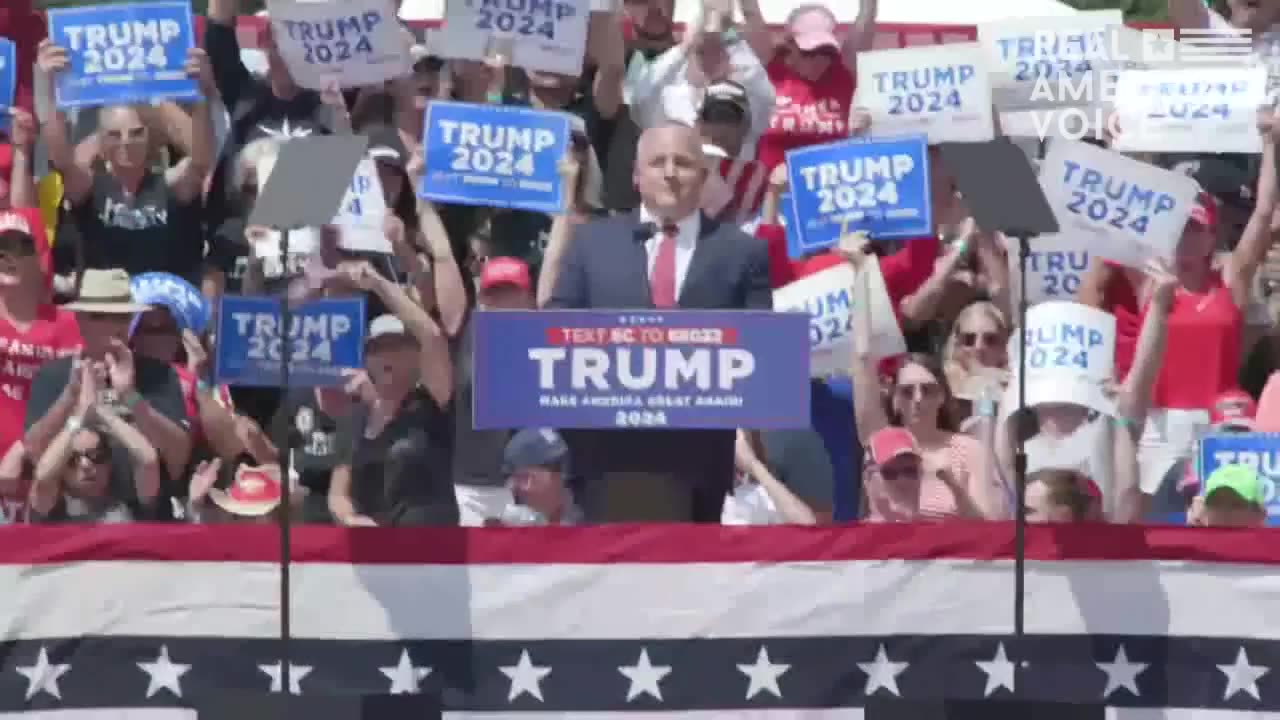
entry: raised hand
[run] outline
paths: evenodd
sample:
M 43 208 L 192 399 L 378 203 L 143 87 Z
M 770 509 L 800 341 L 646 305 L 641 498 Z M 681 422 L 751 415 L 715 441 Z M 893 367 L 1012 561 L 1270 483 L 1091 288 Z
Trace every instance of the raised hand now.
M 1179 282 L 1166 261 L 1156 258 L 1148 261 L 1143 269 L 1151 285 L 1152 300 L 1166 310 L 1171 307 Z
M 30 151 L 36 143 L 38 135 L 38 127 L 34 116 L 25 109 L 14 107 L 10 109 L 11 117 L 10 140 L 13 146 Z
M 45 39 L 38 45 L 37 60 L 37 66 L 43 72 L 50 75 L 56 75 L 66 70 L 70 66 L 69 56 L 65 48 L 54 44 L 50 39 Z
M 849 128 L 850 136 L 861 136 L 867 133 L 871 129 L 872 119 L 870 112 L 863 108 L 855 108 L 851 113 L 849 120 Z
M 205 50 L 201 48 L 195 47 L 188 50 L 185 66 L 185 70 L 188 76 L 196 81 L 203 95 L 207 98 L 218 92 L 210 60 Z

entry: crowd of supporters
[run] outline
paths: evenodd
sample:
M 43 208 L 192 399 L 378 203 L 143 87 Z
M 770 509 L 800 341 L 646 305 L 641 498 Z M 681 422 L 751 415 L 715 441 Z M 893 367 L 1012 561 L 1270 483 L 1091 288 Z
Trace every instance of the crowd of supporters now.
M 757 524 L 1012 518 L 1016 447 L 1026 444 L 1026 511 L 1032 521 L 1184 522 L 1205 525 L 1262 525 L 1272 485 L 1258 470 L 1234 464 L 1201 478 L 1192 459 L 1197 438 L 1209 431 L 1280 431 L 1280 331 L 1280 244 L 1275 146 L 1280 124 L 1268 110 L 1260 118 L 1262 155 L 1151 159 L 1187 170 L 1203 188 L 1173 261 L 1134 268 L 1093 260 L 1076 300 L 1116 315 L 1115 415 L 1068 403 L 1019 408 L 1008 402 L 1017 267 L 1006 237 L 977 227 L 940 154 L 931 158 L 934 235 L 890 243 L 850 234 L 833 250 L 790 259 L 780 205 L 787 192 L 786 151 L 877 131 L 855 102 L 855 62 L 874 42 L 877 1 L 861 0 L 855 22 L 843 29 L 822 3 L 797 6 L 781 29 L 768 27 L 755 0 L 704 0 L 697 21 L 677 33 L 671 0 L 625 0 L 614 12 L 592 12 L 582 77 L 522 70 L 497 48 L 484 62 L 438 58 L 428 36 L 413 37 L 413 73 L 380 86 L 318 93 L 297 86 L 266 29 L 253 50 L 236 40 L 237 0 L 210 0 L 201 45 L 187 60 L 203 101 L 59 111 L 51 90 L 69 60 L 25 0 L 5 0 L 0 31 L 19 45 L 19 90 L 0 160 L 0 522 L 248 522 L 264 520 L 284 501 L 299 522 L 344 525 L 571 524 L 629 519 Z M 669 484 L 640 482 L 619 497 L 600 497 L 594 463 L 575 456 L 583 441 L 551 428 L 476 430 L 472 420 L 472 312 L 578 306 L 573 291 L 595 265 L 582 229 L 635 213 L 655 218 L 664 182 L 676 207 L 695 192 L 691 214 L 737 228 L 747 258 L 760 257 L 759 286 L 738 307 L 770 307 L 768 291 L 837 265 L 877 263 L 909 353 L 888 359 L 869 354 L 870 303 L 854 301 L 856 352 L 846 373 L 811 381 L 812 426 L 793 430 L 733 432 L 732 441 L 670 445 L 679 453 L 725 453 L 717 462 L 686 461 L 719 477 L 679 512 Z M 136 279 L 151 272 L 188 283 L 211 302 L 224 293 L 367 298 L 366 368 L 336 388 L 280 390 L 221 387 L 214 383 L 212 324 L 175 302 L 138 299 Z M 433 203 L 416 198 L 425 107 L 438 98 L 568 111 L 575 118 L 570 151 L 559 168 L 572 193 L 556 215 Z M 344 132 L 366 135 L 390 213 L 385 228 L 392 254 L 347 251 L 334 228 L 318 228 L 317 252 L 282 259 L 253 252 L 271 230 L 248 224 L 266 170 L 291 138 Z M 1226 19 L 1195 0 L 1169 0 L 1171 16 L 1184 26 L 1254 29 L 1261 62 L 1272 60 L 1265 31 L 1280 21 L 1280 5 L 1229 1 Z M 614 430 L 609 448 L 662 447 L 652 431 Z M 654 300 L 685 281 L 650 270 Z M 649 264 L 664 262 L 655 240 Z

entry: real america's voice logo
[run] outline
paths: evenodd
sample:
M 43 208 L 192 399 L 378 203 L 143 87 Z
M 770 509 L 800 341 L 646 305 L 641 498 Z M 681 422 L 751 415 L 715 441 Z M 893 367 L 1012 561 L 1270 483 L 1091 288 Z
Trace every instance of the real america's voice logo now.
M 1089 54 L 1073 66 L 1083 72 L 1057 71 L 1037 74 L 1033 79 L 1027 99 L 1035 109 L 1026 114 L 1038 138 L 1083 139 L 1118 135 L 1121 129 L 1115 125 L 1117 116 L 1110 110 L 1115 106 L 1118 79 L 1123 70 L 1136 68 L 1167 70 L 1224 67 L 1243 67 L 1257 62 L 1252 35 L 1248 30 L 1224 29 L 1181 30 L 1165 29 L 1146 29 L 1138 31 L 1122 26 L 1111 29 L 1104 42 L 1093 45 Z M 1050 49 L 1067 47 L 1055 33 L 1045 33 L 1042 46 L 1051 57 Z M 1071 67 L 1071 63 L 1060 63 L 1059 67 Z

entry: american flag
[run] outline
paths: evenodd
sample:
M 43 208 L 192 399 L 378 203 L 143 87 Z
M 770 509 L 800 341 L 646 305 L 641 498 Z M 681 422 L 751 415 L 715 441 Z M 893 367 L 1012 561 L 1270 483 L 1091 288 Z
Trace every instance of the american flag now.
M 778 720 L 969 718 L 1232 720 L 1280 717 L 1280 584 L 1275 581 L 1280 554 L 1271 532 L 1098 526 L 1029 528 L 1023 641 L 1011 636 L 1015 598 L 1011 526 L 963 524 L 829 528 L 743 528 L 652 526 L 461 530 L 300 528 L 292 540 L 290 683 L 281 682 L 279 535 L 272 526 L 195 526 L 9 527 L 0 531 L 0 718 L 16 720 L 191 720 L 271 718 L 286 686 L 308 710 L 297 717 L 442 718 L 488 720 L 683 718 Z M 395 713 L 373 701 L 405 701 L 433 709 Z
M 1214 28 L 1212 29 L 1182 29 L 1178 31 L 1179 42 L 1174 47 L 1176 54 L 1176 60 L 1179 64 L 1202 65 L 1218 65 L 1223 64 L 1238 65 L 1247 64 L 1253 61 L 1253 37 L 1248 29 L 1238 29 L 1227 30 Z

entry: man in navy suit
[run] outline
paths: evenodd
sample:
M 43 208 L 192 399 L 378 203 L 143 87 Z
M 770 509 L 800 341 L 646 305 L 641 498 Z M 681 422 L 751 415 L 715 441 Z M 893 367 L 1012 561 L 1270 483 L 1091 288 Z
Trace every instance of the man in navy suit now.
M 697 133 L 690 127 L 673 125 L 650 128 L 640 137 L 633 178 L 642 200 L 638 212 L 579 225 L 567 250 L 547 309 L 772 309 L 766 244 L 731 225 L 718 222 L 700 211 L 702 189 L 710 170 Z M 588 521 L 684 521 L 719 522 L 724 495 L 732 486 L 734 467 L 734 430 L 704 431 L 622 430 L 565 432 L 576 472 L 585 480 L 582 502 Z

